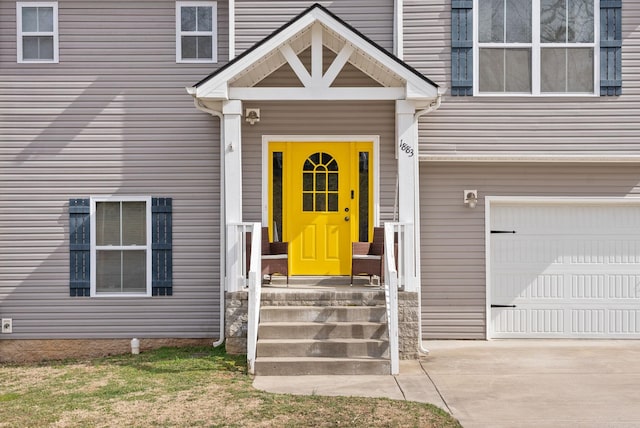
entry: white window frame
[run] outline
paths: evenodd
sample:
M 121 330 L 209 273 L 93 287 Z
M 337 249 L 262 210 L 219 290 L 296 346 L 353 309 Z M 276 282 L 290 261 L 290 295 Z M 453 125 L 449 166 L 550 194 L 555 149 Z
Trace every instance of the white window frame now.
M 117 297 L 121 298 L 138 297 L 151 297 L 152 293 L 152 240 L 151 236 L 152 230 L 151 224 L 152 220 L 152 200 L 151 196 L 101 196 L 99 197 L 90 197 L 90 263 L 91 267 L 90 280 L 90 297 Z M 115 246 L 111 245 L 102 247 L 96 244 L 96 202 L 146 202 L 146 246 Z M 97 269 L 96 251 L 105 248 L 113 250 L 131 249 L 133 247 L 137 250 L 146 250 L 146 293 L 129 293 L 125 292 L 119 293 L 100 293 L 96 291 L 96 273 Z
M 216 63 L 217 61 L 218 42 L 217 34 L 218 30 L 217 13 L 217 1 L 176 1 L 176 63 Z M 212 31 L 196 31 L 182 32 L 181 27 L 181 7 L 212 7 Z M 181 38 L 183 35 L 198 36 L 210 36 L 212 40 L 212 59 L 182 59 Z
M 540 0 L 531 0 L 532 8 L 532 43 L 479 43 L 479 0 L 473 0 L 473 82 L 474 96 L 527 97 L 535 96 L 548 97 L 594 97 L 600 95 L 600 0 L 594 0 L 594 12 L 593 16 L 594 26 L 594 41 L 590 43 L 540 43 Z M 540 91 L 541 83 L 540 75 L 541 69 L 541 50 L 548 47 L 565 48 L 583 48 L 588 47 L 593 49 L 593 85 L 594 89 L 593 93 L 576 93 L 572 92 L 556 93 L 544 93 Z M 532 75 L 531 88 L 531 93 L 525 92 L 518 93 L 514 92 L 479 92 L 479 51 L 481 47 L 486 48 L 524 48 L 531 49 L 531 71 Z
M 58 2 L 16 2 L 16 16 L 17 38 L 17 63 L 59 63 L 58 42 L 59 37 L 58 26 Z M 22 32 L 22 22 L 23 8 L 27 7 L 53 7 L 53 31 L 49 32 L 40 31 L 38 32 Z M 51 60 L 41 59 L 35 60 L 23 59 L 23 37 L 27 36 L 53 36 L 53 59 Z

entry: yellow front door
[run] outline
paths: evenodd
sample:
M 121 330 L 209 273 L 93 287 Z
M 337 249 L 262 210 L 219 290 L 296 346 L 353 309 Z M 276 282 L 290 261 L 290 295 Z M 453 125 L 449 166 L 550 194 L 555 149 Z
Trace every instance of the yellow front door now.
M 371 211 L 368 206 L 363 210 L 361 201 L 371 202 L 370 185 L 362 192 L 361 180 L 362 170 L 358 163 L 364 150 L 369 163 L 372 143 L 340 142 L 272 142 L 269 146 L 270 157 L 273 161 L 270 166 L 270 221 L 272 238 L 289 242 L 290 275 L 349 275 L 351 264 L 351 243 L 358 240 L 363 225 L 369 230 Z M 370 167 L 364 172 L 369 183 Z M 370 235 L 366 230 L 364 237 Z

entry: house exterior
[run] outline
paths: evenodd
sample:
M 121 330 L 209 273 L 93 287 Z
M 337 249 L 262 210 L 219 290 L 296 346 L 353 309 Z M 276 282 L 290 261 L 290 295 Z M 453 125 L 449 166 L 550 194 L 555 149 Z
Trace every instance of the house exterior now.
M 222 339 L 225 292 L 243 288 L 234 226 L 245 221 L 269 226 L 272 240 L 289 240 L 295 249 L 290 265 L 291 275 L 349 275 L 349 243 L 371 240 L 373 227 L 396 221 L 409 226 L 402 289 L 420 295 L 419 333 L 423 339 L 476 339 L 522 337 L 640 338 L 640 235 L 640 168 L 638 56 L 640 5 L 630 1 L 593 0 L 489 2 L 481 0 L 267 1 L 0 1 L 0 317 L 11 322 L 0 337 L 0 360 L 24 358 L 24 352 L 47 357 L 126 349 L 132 336 L 152 344 L 206 342 Z

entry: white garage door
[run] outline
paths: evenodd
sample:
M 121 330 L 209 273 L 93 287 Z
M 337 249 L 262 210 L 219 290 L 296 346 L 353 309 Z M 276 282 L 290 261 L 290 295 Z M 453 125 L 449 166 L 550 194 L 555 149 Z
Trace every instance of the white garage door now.
M 579 202 L 510 202 L 504 201 L 490 202 L 489 267 L 488 303 L 489 307 L 489 338 L 640 338 L 640 205 L 606 202 L 591 203 Z

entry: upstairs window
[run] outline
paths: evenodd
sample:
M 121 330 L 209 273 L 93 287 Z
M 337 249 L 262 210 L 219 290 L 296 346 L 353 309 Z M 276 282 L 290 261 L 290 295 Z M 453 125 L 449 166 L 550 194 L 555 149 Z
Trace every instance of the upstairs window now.
M 593 93 L 595 85 L 594 79 L 595 33 L 594 4 L 593 0 L 565 0 L 564 4 L 556 5 L 557 1 L 547 0 L 541 0 L 540 9 L 541 18 L 540 23 L 540 92 L 545 93 Z
M 16 4 L 17 22 L 17 62 L 22 63 L 32 62 L 39 63 L 58 63 L 58 6 L 56 2 L 19 2 Z
M 578 95 L 595 95 L 599 80 L 599 50 L 596 42 L 599 38 L 599 0 L 476 0 L 474 18 L 476 22 L 474 36 L 475 62 L 474 85 L 478 94 L 541 95 L 567 94 Z
M 216 2 L 188 2 L 178 1 L 176 4 L 176 61 L 180 63 L 215 63 L 217 60 L 217 7 Z
M 482 94 L 530 94 L 537 95 L 560 94 L 594 94 L 598 77 L 595 65 L 598 54 L 595 42 L 598 28 L 595 24 L 598 20 L 593 0 L 478 0 L 476 41 L 478 92 Z
M 479 58 L 478 71 L 480 92 L 491 92 L 495 93 L 510 92 L 530 93 L 532 86 L 531 78 L 532 74 L 532 8 L 530 0 L 480 0 L 478 11 L 478 34 Z

